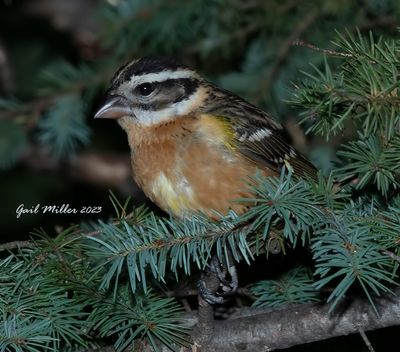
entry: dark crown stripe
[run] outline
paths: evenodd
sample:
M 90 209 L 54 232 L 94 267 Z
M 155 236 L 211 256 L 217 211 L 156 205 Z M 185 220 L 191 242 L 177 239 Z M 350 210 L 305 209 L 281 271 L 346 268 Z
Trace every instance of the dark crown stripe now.
M 176 103 L 190 98 L 192 94 L 196 91 L 200 84 L 199 80 L 198 79 L 190 78 L 181 78 L 179 79 L 173 79 L 165 81 L 166 82 L 164 83 L 172 86 L 177 84 L 182 86 L 184 87 L 184 91 L 185 93 L 180 96 L 176 97 L 176 99 L 174 99 L 173 103 Z

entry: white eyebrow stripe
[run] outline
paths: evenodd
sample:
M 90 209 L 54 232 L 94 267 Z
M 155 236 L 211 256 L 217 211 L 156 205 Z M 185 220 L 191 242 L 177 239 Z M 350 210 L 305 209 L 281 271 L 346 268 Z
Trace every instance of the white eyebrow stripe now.
M 140 84 L 146 82 L 160 82 L 172 79 L 198 78 L 194 71 L 187 69 L 183 70 L 173 70 L 175 71 L 167 70 L 155 73 L 149 73 L 137 76 L 132 77 L 135 84 L 135 85 Z

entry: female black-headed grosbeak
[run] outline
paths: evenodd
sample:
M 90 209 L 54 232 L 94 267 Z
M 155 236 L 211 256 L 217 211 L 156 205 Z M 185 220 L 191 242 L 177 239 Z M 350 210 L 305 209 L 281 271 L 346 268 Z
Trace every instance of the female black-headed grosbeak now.
M 130 146 L 134 179 L 148 197 L 162 209 L 175 216 L 182 217 L 200 211 L 215 217 L 216 211 L 222 214 L 231 209 L 239 213 L 243 210 L 243 205 L 234 200 L 249 196 L 246 184 L 251 176 L 255 175 L 257 169 L 262 171 L 266 176 L 277 175 L 283 164 L 290 164 L 296 175 L 315 175 L 315 168 L 306 158 L 292 147 L 282 135 L 282 127 L 265 112 L 230 92 L 222 89 L 204 79 L 191 69 L 170 59 L 162 58 L 142 58 L 133 61 L 124 66 L 115 74 L 102 106 L 95 115 L 96 118 L 115 118 L 126 132 Z
M 126 132 L 131 150 L 131 156 L 134 179 L 148 197 L 162 209 L 171 214 L 181 218 L 196 212 L 202 212 L 214 217 L 217 213 L 224 214 L 230 209 L 238 213 L 244 212 L 244 205 L 235 200 L 251 196 L 245 182 L 259 170 L 266 176 L 277 175 L 284 164 L 289 164 L 297 175 L 301 176 L 305 175 L 314 176 L 316 172 L 314 166 L 288 143 L 282 134 L 282 127 L 265 112 L 230 92 L 222 89 L 204 79 L 193 70 L 170 59 L 162 58 L 142 58 L 133 61 L 124 66 L 115 74 L 102 106 L 96 113 L 95 118 L 115 118 Z

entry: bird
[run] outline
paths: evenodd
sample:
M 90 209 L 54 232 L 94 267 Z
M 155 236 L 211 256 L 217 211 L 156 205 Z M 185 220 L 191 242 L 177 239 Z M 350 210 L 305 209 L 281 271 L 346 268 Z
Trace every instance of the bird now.
M 202 213 L 214 219 L 233 211 L 238 214 L 245 212 L 248 206 L 237 199 L 254 198 L 249 183 L 258 172 L 267 177 L 278 176 L 284 166 L 289 167 L 297 177 L 310 177 L 315 179 L 316 168 L 305 156 L 295 149 L 287 139 L 283 127 L 266 112 L 242 98 L 205 79 L 193 69 L 172 58 L 162 57 L 142 57 L 131 61 L 120 68 L 115 74 L 99 108 L 95 114 L 95 118 L 115 119 L 126 133 L 131 153 L 131 161 L 134 180 L 150 200 L 167 213 L 178 218 L 186 218 L 196 213 Z M 218 262 L 213 259 L 211 271 L 220 271 Z M 222 300 L 216 299 L 208 298 L 214 303 Z

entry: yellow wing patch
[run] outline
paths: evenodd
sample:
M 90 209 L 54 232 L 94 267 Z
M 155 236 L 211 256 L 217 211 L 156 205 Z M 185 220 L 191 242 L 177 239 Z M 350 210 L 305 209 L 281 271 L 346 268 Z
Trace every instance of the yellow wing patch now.
M 199 122 L 199 128 L 207 139 L 212 143 L 223 144 L 227 148 L 231 150 L 236 149 L 235 136 L 235 132 L 230 123 L 222 118 L 208 114 L 201 114 Z

